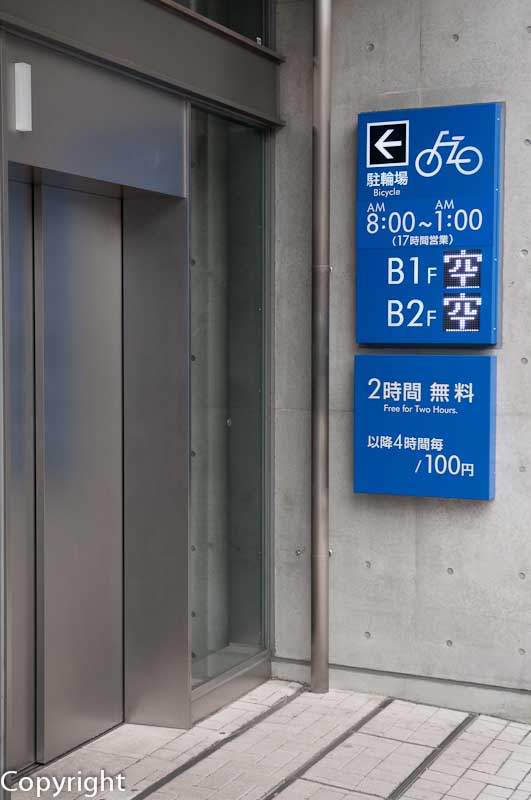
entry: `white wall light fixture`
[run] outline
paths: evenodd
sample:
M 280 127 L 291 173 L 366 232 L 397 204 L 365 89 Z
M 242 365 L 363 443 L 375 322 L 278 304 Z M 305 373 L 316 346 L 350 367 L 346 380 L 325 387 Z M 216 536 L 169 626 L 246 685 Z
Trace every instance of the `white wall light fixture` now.
M 15 71 L 15 127 L 17 131 L 24 132 L 28 132 L 32 131 L 32 96 L 31 73 L 31 64 L 22 62 L 14 63 Z

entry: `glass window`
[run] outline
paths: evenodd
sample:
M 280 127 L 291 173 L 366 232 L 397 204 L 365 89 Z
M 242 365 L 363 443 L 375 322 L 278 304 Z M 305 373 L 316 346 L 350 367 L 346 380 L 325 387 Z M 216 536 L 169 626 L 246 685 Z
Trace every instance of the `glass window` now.
M 191 133 L 191 242 L 191 429 L 192 633 L 192 672 L 194 685 L 214 677 L 264 649 L 263 556 L 263 243 L 263 174 L 264 144 L 262 131 L 201 111 L 193 110 Z
M 182 5 L 234 30 L 243 35 L 255 41 L 261 39 L 261 43 L 266 44 L 266 8 L 267 0 L 178 0 Z

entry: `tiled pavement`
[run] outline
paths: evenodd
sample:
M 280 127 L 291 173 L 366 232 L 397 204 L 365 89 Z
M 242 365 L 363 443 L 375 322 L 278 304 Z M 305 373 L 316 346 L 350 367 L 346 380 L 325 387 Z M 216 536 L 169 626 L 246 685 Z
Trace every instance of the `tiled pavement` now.
M 321 800 L 328 796 L 323 793 L 325 787 L 331 792 L 330 798 L 388 798 L 419 768 L 434 755 L 434 749 L 442 744 L 468 718 L 465 713 L 399 701 L 394 701 L 360 729 L 318 762 L 304 774 L 304 779 L 297 782 L 278 796 L 287 800 L 293 800 L 306 797 Z
M 375 712 L 383 702 L 384 698 L 349 692 L 332 691 L 326 694 L 303 693 L 269 717 L 184 772 L 150 796 L 150 800 L 234 800 L 260 800 L 269 796 L 294 774 L 307 768 L 317 755 L 326 750 L 370 714 Z
M 528 800 L 531 794 L 531 725 L 511 723 L 496 718 L 480 716 L 468 728 L 413 785 L 404 795 L 404 800 L 441 800 L 446 797 L 458 800 Z
M 151 800 L 360 800 L 512 800 L 531 800 L 531 726 L 485 716 L 478 717 L 455 711 L 345 691 L 335 691 L 322 695 L 301 693 L 299 685 L 272 681 L 186 732 L 126 725 L 47 768 L 48 774 L 94 774 L 94 768 L 125 775 L 127 792 L 102 795 L 108 800 L 131 800 L 139 797 Z M 62 794 L 59 800 L 72 800 L 77 795 Z
M 531 726 L 479 715 L 452 741 L 438 753 L 433 753 L 430 765 L 400 794 L 393 793 L 393 800 L 471 800 L 528 800 L 531 796 Z M 352 774 L 351 761 L 348 769 L 339 764 L 335 773 L 323 774 L 321 764 L 330 765 L 328 757 L 278 795 L 278 800 L 374 800 L 374 794 L 386 798 L 393 791 L 392 784 L 373 787 L 372 797 L 360 791 L 360 783 L 353 792 L 351 783 L 348 788 L 343 776 Z M 422 738 L 422 727 L 406 739 L 406 734 L 399 733 L 400 724 L 391 727 L 379 726 L 384 716 L 392 714 L 399 704 L 395 702 L 365 727 L 362 736 L 368 738 L 366 731 L 371 730 L 371 739 L 375 732 L 384 742 L 391 734 L 395 740 L 417 741 Z M 401 778 L 401 765 L 395 770 L 386 769 L 385 758 L 372 769 L 371 775 L 386 773 Z M 400 702 L 400 706 L 411 706 L 413 716 L 427 707 Z M 441 709 L 431 719 L 441 722 Z M 436 741 L 429 735 L 425 742 L 432 744 Z M 450 712 L 443 711 L 442 720 Z
M 76 776 L 79 770 L 83 776 L 96 775 L 103 769 L 108 776 L 124 775 L 127 792 L 116 792 L 117 799 L 128 800 L 140 794 L 144 789 L 200 756 L 207 753 L 263 715 L 278 707 L 300 691 L 302 687 L 296 683 L 272 680 L 252 691 L 244 697 L 204 720 L 189 730 L 125 724 L 47 766 L 35 774 L 42 776 Z M 77 792 L 62 791 L 59 800 L 72 800 L 85 796 Z M 11 796 L 19 800 L 34 800 L 29 793 L 16 792 Z M 40 796 L 47 799 L 54 792 L 50 792 Z

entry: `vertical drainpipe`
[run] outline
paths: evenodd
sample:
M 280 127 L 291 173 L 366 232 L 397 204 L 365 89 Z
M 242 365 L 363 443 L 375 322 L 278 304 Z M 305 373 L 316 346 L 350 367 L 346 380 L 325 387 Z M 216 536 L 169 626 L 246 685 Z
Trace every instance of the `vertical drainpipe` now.
M 332 0 L 314 0 L 314 68 L 313 135 L 313 254 L 312 277 L 312 480 L 311 503 L 312 544 L 311 591 L 311 687 L 313 692 L 327 692 L 329 688 L 329 328 L 330 306 L 330 135 L 331 123 L 331 30 Z

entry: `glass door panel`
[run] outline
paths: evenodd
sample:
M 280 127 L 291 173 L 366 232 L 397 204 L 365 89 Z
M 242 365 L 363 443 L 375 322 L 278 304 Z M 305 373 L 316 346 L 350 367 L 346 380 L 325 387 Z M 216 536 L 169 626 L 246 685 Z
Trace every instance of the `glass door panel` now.
M 192 115 L 192 145 L 191 364 L 192 596 L 192 673 L 195 686 L 231 668 L 264 649 L 263 600 L 263 246 L 263 134 L 256 129 L 195 109 Z

